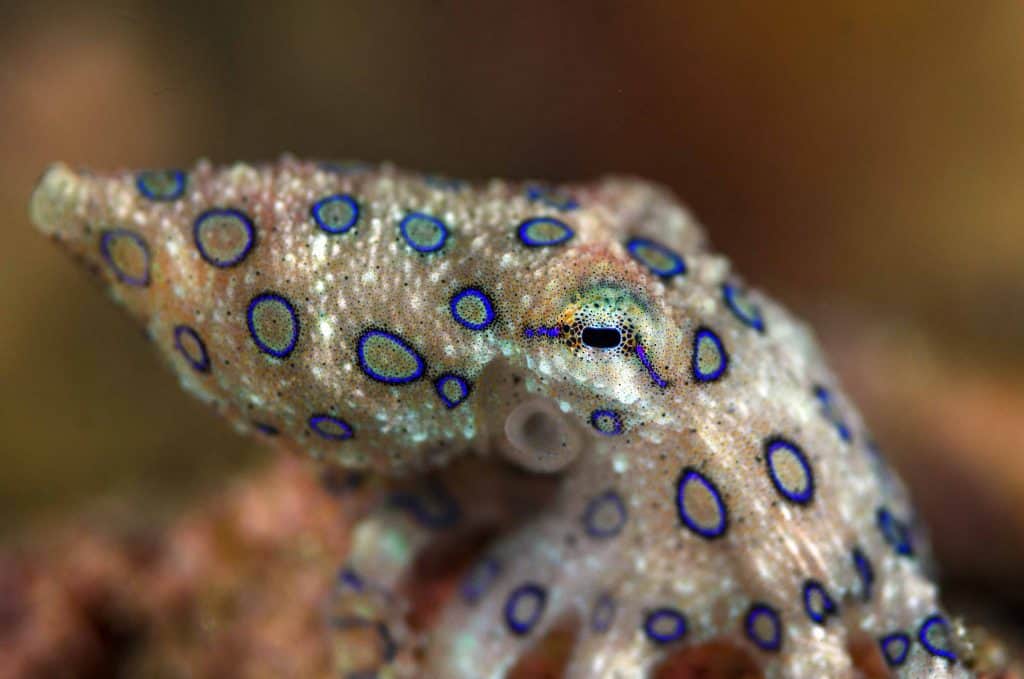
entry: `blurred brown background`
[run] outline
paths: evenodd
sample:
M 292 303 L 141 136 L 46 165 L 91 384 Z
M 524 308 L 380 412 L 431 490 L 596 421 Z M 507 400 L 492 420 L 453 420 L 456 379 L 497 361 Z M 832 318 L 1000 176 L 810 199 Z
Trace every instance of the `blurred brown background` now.
M 689 202 L 742 273 L 812 319 L 885 448 L 911 482 L 951 580 L 986 593 L 1021 591 L 1024 550 L 1024 8 L 1019 0 L 896 2 L 873 0 L 773 3 L 576 3 L 364 2 L 225 4 L 203 9 L 196 3 L 34 3 L 0 9 L 0 199 L 6 244 L 0 251 L 0 429 L 0 536 L 25 538 L 34 528 L 113 501 L 154 520 L 266 456 L 181 392 L 137 331 L 64 255 L 29 227 L 25 208 L 34 181 L 48 163 L 58 159 L 99 168 L 188 165 L 203 155 L 218 161 L 272 159 L 285 150 L 301 155 L 382 160 L 453 175 L 578 179 L 613 170 L 647 176 L 669 185 Z

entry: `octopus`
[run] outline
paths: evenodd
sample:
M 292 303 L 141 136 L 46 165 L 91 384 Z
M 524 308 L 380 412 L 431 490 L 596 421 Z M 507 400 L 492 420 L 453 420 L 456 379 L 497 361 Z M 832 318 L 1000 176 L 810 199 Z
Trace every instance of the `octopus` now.
M 345 561 L 325 595 L 324 622 L 331 630 L 338 677 L 501 678 L 547 635 L 569 621 L 576 627 L 563 676 L 629 679 L 653 676 L 674 650 L 721 642 L 743 650 L 763 677 L 809 679 L 863 676 L 854 649 L 868 645 L 893 677 L 974 677 L 969 636 L 940 606 L 926 535 L 900 480 L 886 464 L 861 417 L 831 372 L 809 329 L 772 299 L 747 285 L 709 245 L 701 225 L 667 189 L 643 180 L 614 176 L 576 184 L 500 181 L 473 183 L 355 162 L 313 162 L 285 156 L 278 163 L 95 174 L 56 163 L 46 171 L 30 199 L 31 220 L 106 283 L 113 298 L 140 320 L 187 390 L 216 409 L 238 428 L 361 478 L 386 479 L 384 492 L 360 515 Z M 427 631 L 409 625 L 409 585 L 423 556 L 459 542 L 477 545 L 454 592 L 431 612 Z

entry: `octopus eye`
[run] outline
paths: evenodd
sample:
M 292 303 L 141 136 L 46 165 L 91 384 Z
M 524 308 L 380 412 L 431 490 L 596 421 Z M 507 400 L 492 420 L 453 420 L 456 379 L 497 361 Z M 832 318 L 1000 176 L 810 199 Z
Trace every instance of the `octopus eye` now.
M 597 349 L 613 349 L 618 347 L 622 341 L 622 335 L 618 328 L 610 327 L 586 327 L 582 330 L 581 339 L 584 345 Z

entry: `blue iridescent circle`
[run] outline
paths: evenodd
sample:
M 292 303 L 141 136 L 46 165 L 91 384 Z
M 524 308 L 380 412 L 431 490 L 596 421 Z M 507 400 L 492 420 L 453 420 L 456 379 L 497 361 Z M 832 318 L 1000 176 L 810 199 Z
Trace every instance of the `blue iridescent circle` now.
M 775 652 L 780 650 L 782 641 L 782 628 L 780 618 L 776 609 L 763 603 L 755 603 L 749 608 L 745 618 L 745 635 L 762 650 Z M 761 634 L 757 624 L 763 620 L 767 621 L 771 628 L 771 634 L 766 637 Z
M 444 529 L 456 525 L 461 517 L 461 510 L 455 499 L 439 480 L 432 477 L 412 492 L 399 492 L 392 495 L 389 502 L 394 506 L 407 511 L 423 526 L 432 529 Z
M 464 288 L 456 293 L 450 300 L 449 306 L 452 317 L 461 325 L 471 330 L 478 331 L 483 330 L 493 323 L 495 316 L 493 305 L 489 297 L 478 288 Z M 476 322 L 461 315 L 458 309 L 459 303 L 467 299 L 475 300 L 482 306 L 484 313 L 484 318 Z
M 528 582 L 517 587 L 509 596 L 504 607 L 505 620 L 511 632 L 520 636 L 528 634 L 540 619 L 543 614 L 547 598 L 547 592 L 540 584 Z M 519 617 L 516 610 L 525 601 L 533 608 L 525 618 Z
M 194 223 L 193 230 L 194 243 L 204 260 L 211 264 L 220 268 L 230 268 L 242 262 L 253 248 L 255 237 L 255 230 L 251 218 L 242 211 L 232 208 L 217 208 L 207 210 L 199 215 Z M 229 258 L 223 259 L 208 251 L 203 242 L 202 233 L 205 224 L 209 219 L 228 218 L 237 220 L 245 232 L 245 241 L 237 251 Z
M 676 504 L 680 519 L 687 528 L 706 539 L 717 539 L 726 533 L 728 525 L 728 516 L 726 507 L 718 489 L 709 479 L 692 467 L 687 467 L 682 470 L 677 483 Z M 692 483 L 696 483 L 703 487 L 711 496 L 717 506 L 718 519 L 717 523 L 711 526 L 702 525 L 687 513 L 685 502 L 685 496 L 687 489 Z
M 135 182 L 139 193 L 146 198 L 153 201 L 172 201 L 182 197 L 186 186 L 186 173 L 179 169 L 169 169 L 167 170 L 149 170 L 137 173 Z M 167 181 L 170 186 L 159 186 L 160 181 Z
M 592 630 L 597 633 L 604 633 L 610 628 L 615 616 L 616 610 L 616 604 L 614 599 L 609 593 L 602 593 L 597 599 L 594 605 L 591 616 L 590 625 Z
M 278 428 L 270 424 L 262 422 L 254 421 L 252 423 L 253 427 L 261 433 L 267 436 L 277 436 L 280 432 Z
M 852 434 L 849 428 L 841 419 L 836 411 L 835 405 L 831 394 L 828 389 L 821 385 L 815 385 L 814 394 L 820 403 L 822 408 L 822 413 L 825 418 L 833 423 L 839 436 L 843 441 L 848 443 L 852 441 Z
M 825 624 L 829 616 L 838 613 L 837 605 L 821 583 L 816 580 L 810 579 L 804 582 L 803 591 L 803 601 L 805 612 L 812 621 L 818 624 Z
M 435 389 L 440 399 L 448 409 L 454 408 L 464 402 L 468 397 L 470 390 L 470 385 L 465 379 L 457 375 L 451 373 L 442 375 L 435 380 Z M 456 399 L 451 399 L 445 391 L 446 387 L 453 384 L 460 390 L 460 394 Z
M 727 370 L 729 361 L 728 355 L 721 340 L 716 333 L 706 327 L 702 327 L 697 330 L 694 337 L 691 360 L 691 367 L 694 378 L 699 382 L 711 382 L 720 379 Z M 702 342 L 711 342 L 720 359 L 717 366 L 712 370 L 705 372 L 701 367 L 699 358 Z
M 128 285 L 139 287 L 147 287 L 150 282 L 150 272 L 151 258 L 148 245 L 144 239 L 134 232 L 126 229 L 109 229 L 102 232 L 100 243 L 101 254 L 119 281 Z M 118 239 L 126 239 L 138 248 L 143 258 L 144 270 L 140 276 L 134 276 L 127 272 L 115 261 L 112 250 Z
M 342 419 L 325 414 L 314 414 L 309 418 L 308 423 L 309 427 L 317 434 L 321 437 L 328 440 L 341 441 L 347 440 L 353 437 L 353 430 L 351 426 Z
M 280 359 L 286 358 L 295 349 L 300 333 L 300 325 L 298 317 L 292 304 L 288 299 L 276 293 L 270 292 L 263 292 L 252 298 L 247 309 L 247 324 L 252 339 L 259 349 L 265 353 Z M 282 305 L 291 318 L 292 332 L 289 341 L 283 349 L 276 349 L 265 342 L 258 334 L 254 316 L 258 306 L 265 302 L 274 302 Z
M 208 353 L 204 342 L 194 329 L 185 325 L 177 325 L 174 329 L 174 341 L 175 347 L 191 366 L 198 372 L 204 373 L 209 371 L 210 367 L 210 362 Z M 191 340 L 199 350 L 199 356 L 195 356 L 189 352 L 183 343 L 183 338 L 187 338 Z
M 626 247 L 630 254 L 638 261 L 659 277 L 666 278 L 686 273 L 686 266 L 682 257 L 667 247 L 655 241 L 641 237 L 634 237 L 627 242 Z M 643 249 L 650 249 L 669 260 L 668 266 L 659 266 L 643 255 Z
M 348 194 L 336 194 L 322 198 L 314 203 L 310 210 L 311 216 L 318 227 L 325 232 L 333 235 L 342 234 L 350 230 L 358 222 L 360 215 L 360 206 L 354 197 Z M 342 224 L 329 224 L 323 210 L 338 204 L 343 204 L 348 207 L 351 214 L 347 221 Z
M 870 600 L 875 576 L 871 562 L 859 547 L 854 547 L 852 551 L 852 559 L 861 581 L 861 598 L 865 601 Z
M 621 416 L 616 411 L 605 409 L 599 409 L 592 412 L 590 418 L 590 422 L 593 428 L 603 435 L 608 436 L 614 436 L 623 433 L 623 424 Z
M 822 385 L 819 384 L 814 386 L 814 394 L 822 406 L 823 413 L 827 418 L 831 419 L 835 417 L 834 406 L 831 395 L 828 389 Z
M 879 638 L 879 644 L 884 658 L 888 666 L 895 667 L 902 665 L 906 660 L 910 650 L 911 642 L 909 635 L 902 632 L 895 632 Z
M 877 525 L 887 543 L 899 554 L 905 556 L 913 556 L 914 552 L 908 526 L 902 521 L 896 518 L 887 507 L 878 507 L 876 514 Z
M 952 662 L 956 661 L 957 657 L 954 651 L 935 645 L 929 638 L 929 632 L 935 627 L 940 627 L 948 639 L 949 635 L 949 626 L 944 617 L 938 614 L 933 614 L 924 620 L 919 628 L 918 639 L 927 652 L 935 656 L 943 658 Z
M 849 443 L 852 441 L 852 434 L 846 424 L 840 421 L 836 421 L 835 424 L 837 433 L 844 442 Z
M 646 636 L 653 642 L 660 645 L 674 642 L 680 640 L 685 636 L 687 629 L 686 619 L 683 613 L 673 607 L 662 607 L 652 611 L 645 617 L 643 629 Z M 669 630 L 660 629 L 665 623 L 671 625 Z
M 422 253 L 433 253 L 443 248 L 449 236 L 449 230 L 443 221 L 436 217 L 421 212 L 410 212 L 403 217 L 399 224 L 400 233 L 407 244 L 415 250 Z M 411 224 L 418 220 L 426 221 L 434 226 L 437 231 L 437 235 L 433 242 L 422 243 L 415 240 L 409 230 Z
M 337 583 L 340 588 L 346 588 L 358 592 L 363 590 L 366 584 L 362 576 L 352 568 L 348 566 L 343 566 L 339 571 L 337 575 Z
M 421 355 L 410 346 L 407 342 L 397 335 L 381 330 L 372 329 L 363 333 L 360 337 L 357 344 L 357 354 L 361 368 L 366 375 L 375 380 L 389 384 L 405 384 L 413 382 L 421 378 L 425 371 L 425 363 Z M 365 347 L 367 342 L 374 337 L 382 337 L 392 342 L 414 360 L 415 368 L 411 373 L 395 377 L 377 372 L 369 364 L 365 355 Z
M 536 217 L 524 221 L 517 227 L 517 236 L 522 243 L 529 247 L 539 247 L 559 245 L 571 239 L 574 235 L 573 230 L 564 222 L 552 217 Z M 537 238 L 530 232 L 539 227 L 552 227 L 556 233 L 547 238 Z
M 753 305 L 749 305 L 749 309 L 742 308 L 745 302 L 743 295 L 734 285 L 725 282 L 722 286 L 723 298 L 726 304 L 735 317 L 743 323 L 760 333 L 764 333 L 765 329 L 765 325 L 759 308 Z
M 502 570 L 500 562 L 493 557 L 487 557 L 475 565 L 461 585 L 460 590 L 463 600 L 470 604 L 475 604 L 485 595 Z
M 588 536 L 598 539 L 610 538 L 619 534 L 627 520 L 627 510 L 619 494 L 614 489 L 608 489 L 593 499 L 587 504 L 583 517 L 583 524 Z M 604 525 L 599 521 L 598 513 L 612 514 L 612 520 Z
M 579 208 L 579 202 L 574 198 L 540 185 L 531 185 L 526 188 L 525 194 L 528 200 L 532 202 L 539 202 L 562 211 L 571 211 Z
M 793 442 L 780 437 L 776 437 L 767 440 L 764 445 L 766 465 L 772 482 L 777 491 L 787 500 L 797 504 L 806 505 L 813 499 L 815 488 L 814 478 L 812 469 L 803 451 Z M 790 455 L 801 468 L 804 478 L 803 488 L 788 488 L 777 471 L 775 456 L 781 452 Z

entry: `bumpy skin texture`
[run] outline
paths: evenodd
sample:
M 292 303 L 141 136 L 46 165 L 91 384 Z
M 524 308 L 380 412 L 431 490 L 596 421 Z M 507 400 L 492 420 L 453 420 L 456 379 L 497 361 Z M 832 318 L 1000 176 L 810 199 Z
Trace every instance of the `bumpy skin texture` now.
M 646 182 L 616 177 L 558 188 L 494 181 L 479 186 L 381 167 L 283 160 L 276 164 L 98 176 L 56 165 L 45 174 L 31 200 L 32 220 L 108 281 L 114 297 L 142 320 L 188 390 L 212 404 L 243 431 L 259 431 L 326 462 L 404 477 L 407 488 L 376 509 L 361 525 L 327 614 L 338 635 L 338 673 L 349 676 L 501 677 L 536 640 L 569 615 L 581 621 L 567 676 L 644 678 L 671 650 L 711 640 L 728 639 L 747 649 L 768 677 L 855 677 L 848 646 L 871 639 L 888 659 L 893 677 L 971 677 L 964 661 L 970 649 L 938 607 L 936 588 L 926 573 L 927 549 L 902 486 L 880 458 L 860 417 L 843 395 L 806 328 L 768 298 L 743 286 L 724 259 L 709 250 L 701 228 L 667 191 Z M 423 641 L 406 628 L 399 590 L 417 555 L 441 538 L 488 522 L 505 527 Z M 558 481 L 554 497 L 527 518 L 500 490 L 524 481 L 514 465 Z M 466 455 L 509 460 L 514 464 L 485 463 L 475 476 L 445 463 Z

